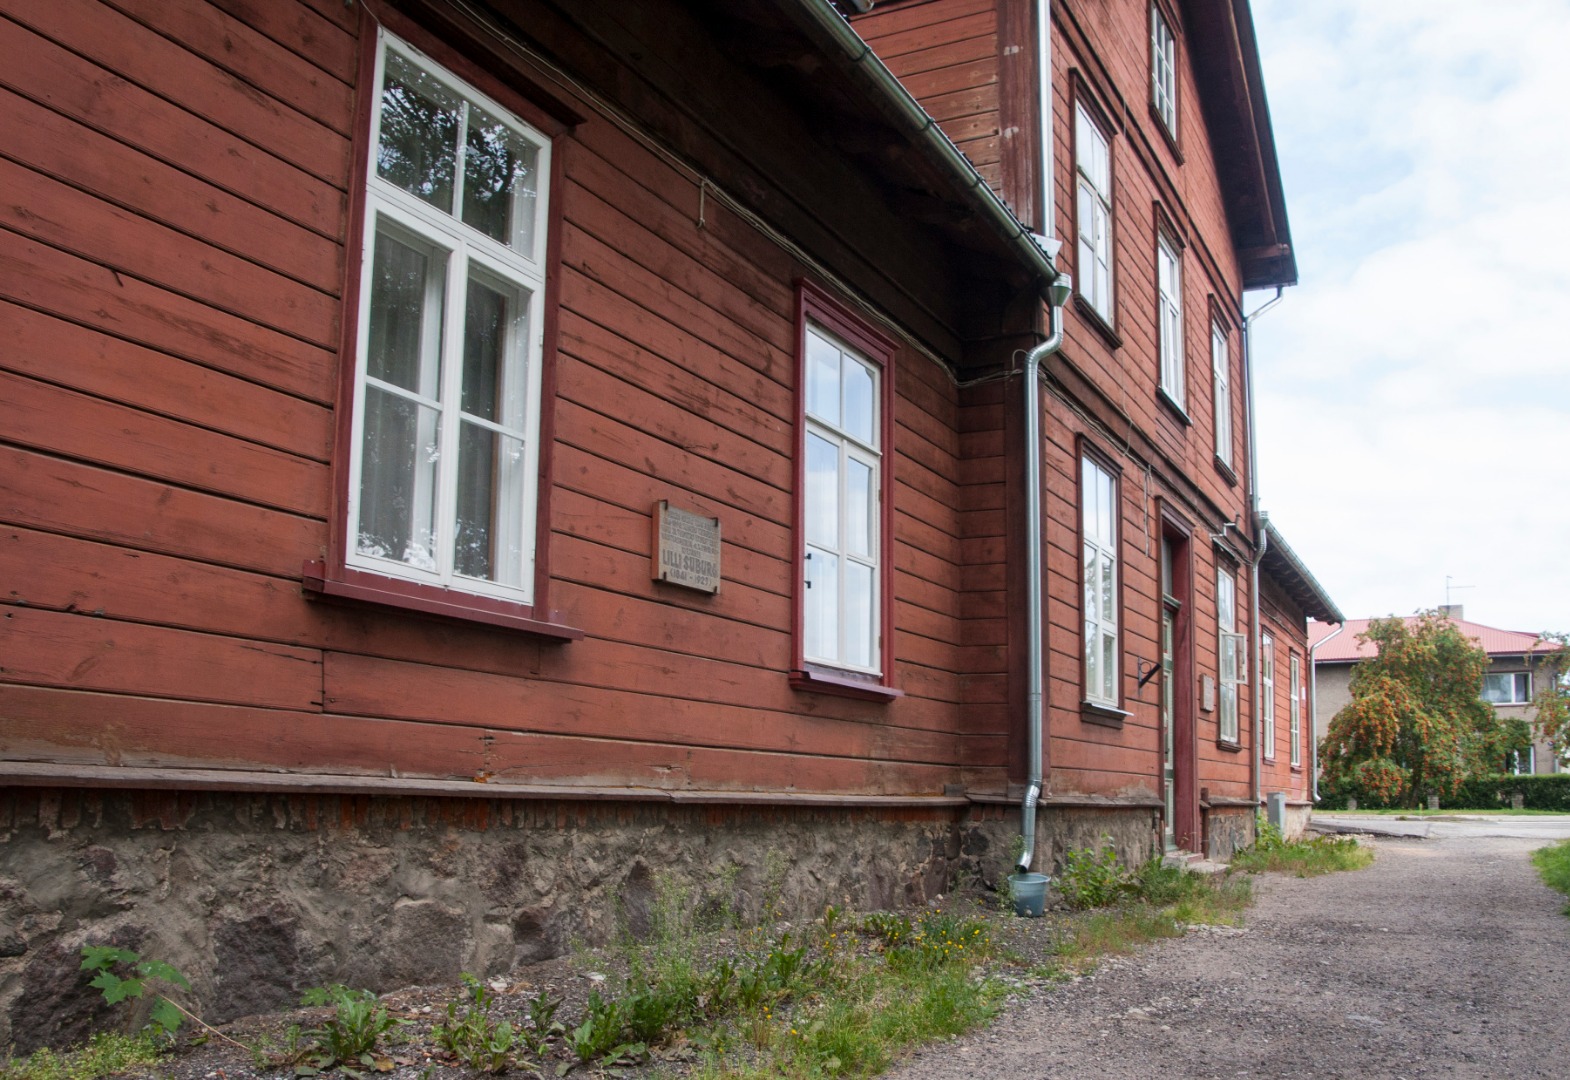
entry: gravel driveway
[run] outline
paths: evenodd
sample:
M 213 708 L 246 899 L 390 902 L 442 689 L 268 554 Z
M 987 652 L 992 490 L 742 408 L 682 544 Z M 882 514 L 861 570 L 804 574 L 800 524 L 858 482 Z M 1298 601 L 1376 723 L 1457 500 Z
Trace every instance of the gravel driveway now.
M 1268 874 L 1257 879 L 1259 899 L 1241 930 L 1204 930 L 1151 948 L 1134 958 L 1107 961 L 1089 978 L 1039 992 L 988 1029 L 928 1050 L 888 1076 L 906 1080 L 1282 1077 L 1307 1078 L 1570 1077 L 1570 919 L 1561 914 L 1565 898 L 1541 885 L 1528 855 L 1543 842 L 1516 838 L 1414 839 L 1386 838 L 1376 841 L 1377 861 L 1366 870 L 1304 880 Z

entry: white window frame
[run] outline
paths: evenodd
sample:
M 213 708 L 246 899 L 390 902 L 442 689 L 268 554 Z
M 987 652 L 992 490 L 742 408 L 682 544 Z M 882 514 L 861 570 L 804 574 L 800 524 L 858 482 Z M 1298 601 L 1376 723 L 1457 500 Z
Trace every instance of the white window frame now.
M 1532 699 L 1532 679 L 1530 671 L 1507 671 L 1503 672 L 1486 672 L 1484 678 L 1483 700 L 1494 706 L 1518 706 L 1530 704 Z M 1498 700 L 1486 696 L 1488 684 L 1491 679 L 1509 679 L 1510 695 L 1509 699 Z M 1516 687 L 1523 684 L 1525 688 L 1524 697 L 1516 698 Z
M 1176 38 L 1158 4 L 1152 0 L 1151 7 L 1151 81 L 1152 107 L 1173 139 L 1177 138 Z
M 1183 307 L 1181 250 L 1164 233 L 1157 230 L 1157 300 L 1159 332 L 1160 388 L 1178 408 L 1185 408 L 1185 370 L 1183 347 Z
M 1218 639 L 1218 737 L 1224 742 L 1236 744 L 1239 740 L 1239 686 L 1246 683 L 1246 638 L 1236 631 L 1237 619 L 1237 598 L 1235 573 L 1224 566 L 1218 566 L 1216 580 Z
M 1120 575 L 1118 535 L 1120 508 L 1118 477 L 1089 454 L 1081 454 L 1081 488 L 1080 493 L 1082 549 L 1081 571 L 1084 657 L 1084 700 L 1116 709 L 1120 704 L 1120 654 L 1119 635 Z
M 1291 654 L 1289 660 L 1289 688 L 1291 696 L 1289 714 L 1289 735 L 1291 742 L 1289 754 L 1291 768 L 1300 768 L 1302 764 L 1301 746 L 1302 742 L 1302 719 L 1304 707 L 1301 662 L 1299 655 Z
M 1512 760 L 1511 771 L 1513 775 L 1530 775 L 1535 774 L 1535 745 L 1530 744 L 1523 750 L 1512 752 Z
M 1095 312 L 1110 326 L 1114 323 L 1113 305 L 1114 267 L 1112 239 L 1111 140 L 1082 103 L 1076 103 L 1075 161 L 1076 165 L 1076 199 L 1077 285 L 1079 293 Z
M 1273 635 L 1263 634 L 1261 638 L 1260 660 L 1261 668 L 1259 694 L 1263 756 L 1268 760 L 1274 760 L 1276 756 L 1275 705 L 1275 672 L 1274 668 L 1275 652 Z
M 1214 406 L 1215 452 L 1217 459 L 1230 468 L 1233 464 L 1233 434 L 1230 368 L 1230 356 L 1226 329 L 1218 322 L 1212 322 L 1212 353 L 1214 388 Z
M 814 336 L 839 350 L 841 363 L 859 363 L 871 377 L 871 442 L 856 437 L 839 422 L 813 413 L 807 386 L 809 357 L 803 357 L 803 411 L 806 433 L 805 447 L 813 436 L 832 444 L 837 451 L 835 516 L 837 536 L 833 546 L 814 541 L 807 526 L 803 525 L 803 659 L 810 664 L 881 677 L 883 673 L 883 628 L 881 624 L 883 597 L 882 534 L 883 462 L 883 381 L 885 374 L 880 364 L 831 330 L 809 319 L 804 330 L 809 343 Z M 832 615 L 835 637 L 833 651 L 812 652 L 814 605 L 828 583 L 812 560 L 815 551 L 835 558 L 835 610 Z M 854 461 L 870 470 L 870 495 L 867 510 L 869 534 L 866 553 L 856 552 L 848 539 L 850 465 Z M 846 582 L 851 565 L 867 568 L 871 579 L 870 610 L 853 611 Z M 870 661 L 864 664 L 848 661 L 850 632 L 860 619 L 867 630 Z M 812 498 L 804 464 L 804 501 Z M 841 411 L 845 408 L 843 376 L 840 382 Z
M 551 144 L 549 137 L 400 39 L 379 30 L 366 198 L 344 558 L 346 566 L 420 584 L 526 604 L 534 602 L 546 250 Z M 435 410 L 434 478 L 435 530 L 428 558 L 419 561 L 361 550 L 360 533 L 367 393 L 371 387 Z M 436 207 L 378 175 L 376 160 L 388 54 L 395 53 L 461 101 L 450 213 Z M 433 272 L 426 305 L 440 307 L 440 323 L 426 329 L 427 348 L 436 350 L 440 381 L 422 370 L 422 386 L 417 394 L 369 376 L 371 297 L 378 234 L 424 250 L 442 265 L 440 283 Z M 536 148 L 535 193 L 527 245 L 518 242 L 522 230 L 515 229 L 512 245 L 498 241 L 462 221 L 465 146 L 469 109 L 476 107 Z M 517 561 L 509 560 L 492 581 L 457 572 L 459 438 L 464 423 L 520 442 L 510 470 L 514 481 L 496 492 L 499 508 L 490 528 L 516 536 Z M 462 412 L 464 326 L 470 277 L 497 291 L 511 290 L 519 302 L 505 331 L 519 384 L 512 423 L 496 422 Z M 422 473 L 416 485 L 429 486 L 432 479 Z

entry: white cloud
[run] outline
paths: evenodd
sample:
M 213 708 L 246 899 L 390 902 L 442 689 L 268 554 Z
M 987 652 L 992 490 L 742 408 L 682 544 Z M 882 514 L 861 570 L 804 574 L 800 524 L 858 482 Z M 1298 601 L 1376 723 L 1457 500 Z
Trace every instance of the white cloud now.
M 1445 574 L 1472 588 L 1455 594 L 1477 620 L 1517 629 L 1570 629 L 1570 128 L 1564 117 L 1570 94 L 1570 2 L 1525 0 L 1494 6 L 1428 0 L 1256 0 L 1255 11 L 1302 283 L 1255 331 L 1263 504 L 1349 616 L 1405 612 L 1443 602 Z

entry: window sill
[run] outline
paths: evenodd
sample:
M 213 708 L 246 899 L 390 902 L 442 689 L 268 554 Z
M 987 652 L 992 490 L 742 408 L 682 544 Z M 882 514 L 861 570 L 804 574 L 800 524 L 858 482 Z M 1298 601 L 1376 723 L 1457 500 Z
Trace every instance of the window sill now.
M 1218 738 L 1216 742 L 1218 749 L 1229 752 L 1236 753 L 1242 750 L 1240 742 Z
M 848 673 L 833 673 L 815 669 L 792 670 L 789 674 L 789 684 L 794 690 L 820 693 L 862 700 L 888 702 L 904 696 L 903 691 L 869 678 L 859 679 Z
M 1122 347 L 1122 339 L 1105 317 L 1097 310 L 1080 294 L 1076 292 L 1073 297 L 1075 309 L 1082 318 L 1113 350 Z
M 402 580 L 349 567 L 329 568 L 324 562 L 313 560 L 304 564 L 302 582 L 305 592 L 338 601 L 371 604 L 466 622 L 487 624 L 563 641 L 582 639 L 582 630 L 536 617 L 531 606 Z
M 1193 422 L 1181 403 L 1172 397 L 1165 388 L 1158 387 L 1157 394 L 1158 399 L 1177 420 L 1186 427 L 1191 426 Z
M 1215 469 L 1229 485 L 1236 487 L 1238 483 L 1238 478 L 1234 470 L 1231 465 L 1217 455 L 1214 459 Z
M 1132 716 L 1130 712 L 1101 703 L 1086 700 L 1081 703 L 1081 719 L 1085 722 L 1113 728 L 1122 728 L 1126 719 Z

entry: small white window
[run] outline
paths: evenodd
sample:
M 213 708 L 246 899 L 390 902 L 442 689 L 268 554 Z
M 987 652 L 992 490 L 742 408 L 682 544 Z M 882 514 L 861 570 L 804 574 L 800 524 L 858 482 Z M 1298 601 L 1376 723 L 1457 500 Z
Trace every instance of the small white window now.
M 1170 400 L 1180 408 L 1185 407 L 1185 389 L 1183 345 L 1182 277 L 1181 258 L 1176 248 L 1165 236 L 1158 234 L 1157 264 L 1160 371 L 1160 386 Z
M 350 565 L 421 583 L 526 602 L 532 599 L 537 487 L 545 190 L 550 144 L 543 135 L 400 41 L 381 35 L 372 132 L 374 153 L 367 185 L 365 247 L 361 285 L 346 560 Z
M 1295 654 L 1290 657 L 1290 687 L 1289 737 L 1291 742 L 1289 754 L 1291 767 L 1296 768 L 1301 767 L 1302 761 L 1301 749 L 1302 743 L 1303 690 L 1300 658 Z
M 1212 353 L 1214 380 L 1214 404 L 1215 452 L 1217 459 L 1230 468 L 1233 462 L 1233 437 L 1229 350 L 1226 332 L 1218 322 L 1212 326 Z
M 1088 456 L 1082 459 L 1081 514 L 1083 545 L 1084 646 L 1085 650 L 1085 696 L 1087 700 L 1115 707 L 1119 704 L 1118 594 L 1118 517 L 1117 484 L 1113 475 Z
M 1234 574 L 1223 566 L 1217 569 L 1217 605 L 1219 668 L 1219 737 L 1223 742 L 1238 743 L 1238 686 L 1245 681 L 1246 649 L 1243 636 L 1236 632 L 1236 588 Z
M 805 660 L 866 673 L 880 674 L 881 648 L 880 507 L 881 503 L 880 388 L 881 371 L 873 362 L 811 323 L 806 330 L 805 385 L 805 580 L 803 622 Z
M 1274 646 L 1273 636 L 1267 634 L 1262 636 L 1260 655 L 1261 671 L 1259 693 L 1263 756 L 1269 760 L 1276 757 Z
M 1112 294 L 1113 270 L 1111 231 L 1112 214 L 1110 149 L 1107 138 L 1081 104 L 1076 110 L 1077 236 L 1077 282 L 1080 293 L 1095 311 L 1111 326 L 1113 320 Z
M 1152 105 L 1170 135 L 1175 138 L 1177 133 L 1176 86 L 1176 43 L 1171 29 L 1157 5 L 1151 4 L 1151 57 Z
M 1482 699 L 1490 704 L 1501 705 L 1523 705 L 1531 702 L 1531 676 L 1529 672 L 1485 673 Z

